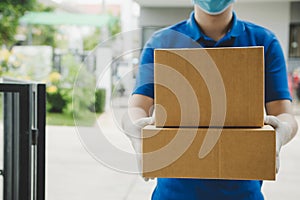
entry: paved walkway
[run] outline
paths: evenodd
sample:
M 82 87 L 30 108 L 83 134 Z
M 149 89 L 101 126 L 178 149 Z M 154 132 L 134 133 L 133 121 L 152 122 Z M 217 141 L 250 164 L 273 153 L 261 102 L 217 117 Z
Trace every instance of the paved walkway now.
M 75 128 L 69 127 L 65 127 L 47 126 L 47 178 L 46 190 L 47 200 L 64 200 L 68 199 L 77 200 L 133 200 L 150 199 L 150 196 L 155 184 L 155 181 L 147 182 L 143 181 L 142 178 L 137 175 L 133 175 L 116 171 L 105 166 L 91 156 L 81 143 Z M 127 150 L 132 151 L 130 144 L 126 137 L 116 137 L 118 130 L 115 128 L 110 128 L 112 121 L 109 113 L 105 113 L 99 119 L 104 132 L 109 140 L 113 142 L 121 148 L 123 147 Z
M 118 172 L 105 166 L 94 159 L 82 145 L 74 127 L 65 127 L 47 126 L 47 185 L 47 200 L 64 200 L 68 199 L 77 200 L 98 200 L 102 199 L 111 200 L 141 200 L 150 199 L 151 193 L 155 185 L 155 181 L 144 182 L 139 176 Z M 265 181 L 263 187 L 263 191 L 267 200 L 281 200 L 283 199 L 296 200 L 300 199 L 300 132 L 293 141 L 287 146 L 282 149 L 281 156 L 281 165 L 280 172 L 277 177 L 277 181 Z M 100 116 L 98 122 L 109 141 L 125 151 L 132 151 L 128 140 L 115 125 L 119 120 L 122 113 L 122 109 L 112 112 L 107 112 Z M 296 116 L 299 123 L 300 117 Z

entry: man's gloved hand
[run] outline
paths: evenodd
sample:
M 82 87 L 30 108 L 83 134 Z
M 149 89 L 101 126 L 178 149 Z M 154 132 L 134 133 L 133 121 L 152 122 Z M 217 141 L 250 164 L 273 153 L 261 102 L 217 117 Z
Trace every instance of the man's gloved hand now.
M 131 123 L 130 119 L 124 120 L 122 125 L 123 129 L 130 140 L 134 149 L 136 153 L 141 153 L 141 142 L 142 138 L 141 133 L 142 128 L 143 128 L 148 125 L 153 124 L 154 122 L 152 117 L 144 117 L 146 118 L 141 118 L 132 122 Z
M 122 127 L 126 134 L 130 140 L 135 151 L 137 155 L 137 162 L 139 170 L 141 171 L 141 163 L 142 159 L 141 155 L 142 151 L 141 147 L 142 143 L 142 137 L 141 132 L 142 128 L 143 128 L 148 125 L 154 124 L 154 117 L 147 117 L 138 119 L 132 122 L 130 119 L 125 116 L 126 119 L 123 118 L 122 125 Z M 147 181 L 150 179 L 148 178 L 144 178 L 145 181 Z
M 292 129 L 287 122 L 284 122 L 280 121 L 277 117 L 268 115 L 264 117 L 264 122 L 266 125 L 270 125 L 275 129 L 276 133 L 276 173 L 278 173 L 280 165 L 280 159 L 279 155 L 281 148 L 287 141 L 286 137 L 291 134 L 292 130 Z

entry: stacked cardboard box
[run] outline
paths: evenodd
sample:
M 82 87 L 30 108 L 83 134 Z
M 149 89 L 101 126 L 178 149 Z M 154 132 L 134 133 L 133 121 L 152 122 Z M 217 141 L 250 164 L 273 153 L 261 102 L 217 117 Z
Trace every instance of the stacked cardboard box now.
M 155 49 L 155 65 L 154 69 L 155 95 L 155 126 L 148 126 L 143 129 L 143 176 L 150 177 L 206 178 L 252 180 L 275 180 L 275 146 L 276 142 L 275 131 L 269 126 L 264 126 L 263 122 L 264 108 L 264 66 L 263 47 L 241 47 L 239 48 L 163 49 Z

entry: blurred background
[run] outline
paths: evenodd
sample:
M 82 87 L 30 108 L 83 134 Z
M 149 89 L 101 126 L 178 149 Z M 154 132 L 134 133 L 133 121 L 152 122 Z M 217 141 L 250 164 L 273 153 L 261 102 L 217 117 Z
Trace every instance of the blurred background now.
M 88 147 L 84 147 L 82 140 L 77 131 L 77 126 L 90 127 L 100 126 L 102 131 L 109 141 L 123 151 L 133 152 L 129 142 L 120 130 L 120 118 L 126 109 L 128 98 L 134 86 L 141 49 L 154 31 L 188 18 L 193 8 L 190 0 L 163 1 L 159 0 L 84 0 L 0 0 L 0 76 L 45 83 L 47 92 L 46 115 L 46 199 L 50 200 L 71 199 L 150 199 L 152 191 L 155 185 L 155 181 L 145 182 L 137 175 L 118 171 L 104 165 L 92 156 Z M 299 102 L 300 96 L 300 0 L 238 0 L 235 4 L 234 9 L 238 17 L 261 25 L 273 31 L 279 39 L 285 55 L 289 80 L 289 86 L 293 99 L 293 108 L 298 120 L 300 112 Z M 287 147 L 283 148 L 281 157 L 282 161 L 281 169 L 276 182 L 265 182 L 263 188 L 267 199 L 300 199 L 300 174 L 298 170 L 300 166 L 300 138 L 299 134 Z M 3 140 L 0 139 L 0 159 L 3 154 Z M 0 131 L 3 136 L 3 122 Z M 2 123 L 3 121 L 2 113 L 0 117 Z M 0 160 L 0 167 L 4 163 Z M 2 194 L 0 188 L 0 200 Z

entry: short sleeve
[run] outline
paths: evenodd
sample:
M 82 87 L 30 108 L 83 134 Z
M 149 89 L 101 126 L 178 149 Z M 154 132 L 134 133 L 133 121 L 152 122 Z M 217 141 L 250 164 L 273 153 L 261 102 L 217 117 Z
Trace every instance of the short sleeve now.
M 154 98 L 154 49 L 152 46 L 152 39 L 150 39 L 147 43 L 143 49 L 140 57 L 140 61 L 137 76 L 135 88 L 133 92 L 133 94 L 139 94 Z
M 274 35 L 274 38 L 266 50 L 265 57 L 265 101 L 266 103 L 271 101 L 287 99 L 292 101 L 291 96 L 288 87 L 286 64 L 282 50 L 280 45 L 278 41 Z

